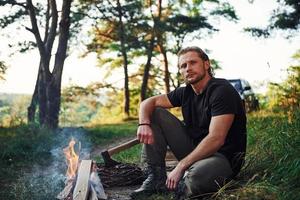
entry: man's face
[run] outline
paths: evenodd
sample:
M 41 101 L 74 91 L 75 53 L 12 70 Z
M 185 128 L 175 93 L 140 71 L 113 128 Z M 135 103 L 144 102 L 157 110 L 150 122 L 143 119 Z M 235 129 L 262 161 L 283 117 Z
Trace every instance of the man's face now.
M 187 84 L 191 84 L 191 85 L 195 84 L 200 81 L 205 77 L 208 72 L 207 71 L 209 67 L 209 62 L 207 61 L 203 61 L 199 56 L 197 52 L 191 51 L 184 54 L 180 55 L 179 60 L 179 64 L 180 72 L 184 79 L 186 83 Z

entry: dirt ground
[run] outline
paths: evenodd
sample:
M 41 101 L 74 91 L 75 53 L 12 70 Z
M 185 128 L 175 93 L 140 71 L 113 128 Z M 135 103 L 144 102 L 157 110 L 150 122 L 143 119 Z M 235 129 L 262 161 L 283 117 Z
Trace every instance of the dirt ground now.
M 112 200 L 128 200 L 132 199 L 130 197 L 131 192 L 139 187 L 140 186 L 128 186 L 124 187 L 119 187 L 109 188 L 105 189 L 105 191 L 109 198 L 107 199 Z
M 133 185 L 135 186 L 130 186 L 114 187 L 106 188 L 105 191 L 107 195 L 109 200 L 129 200 L 131 199 L 130 194 L 131 194 L 133 190 L 137 189 L 141 185 Z M 91 157 L 98 156 L 102 153 L 101 152 L 109 148 L 114 147 L 125 142 L 133 138 L 123 138 L 113 143 L 106 146 L 98 147 L 94 148 L 91 153 Z M 174 156 L 170 151 L 167 152 L 166 160 L 167 168 L 169 172 L 175 165 L 176 165 L 177 161 Z
M 107 195 L 109 200 L 131 200 L 130 195 L 132 191 L 139 187 L 139 185 L 135 185 L 137 186 L 130 186 L 116 187 L 106 188 L 105 191 Z M 116 141 L 112 144 L 106 145 L 107 146 L 95 147 L 93 150 L 92 148 L 91 157 L 93 157 L 101 155 L 101 152 L 109 148 L 114 147 L 132 139 L 133 138 L 123 138 Z

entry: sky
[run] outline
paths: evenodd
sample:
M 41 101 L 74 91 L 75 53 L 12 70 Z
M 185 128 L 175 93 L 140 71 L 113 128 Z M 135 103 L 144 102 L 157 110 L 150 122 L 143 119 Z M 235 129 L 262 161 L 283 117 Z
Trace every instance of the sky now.
M 255 26 L 259 26 L 263 27 L 267 25 L 272 10 L 276 8 L 276 1 L 272 0 L 254 0 L 254 4 L 249 4 L 247 0 L 231 0 L 230 2 L 234 7 L 240 19 L 238 23 L 230 22 L 226 20 L 220 20 L 216 26 L 221 30 L 212 36 L 199 40 L 194 40 L 190 42 L 186 42 L 183 46 L 196 45 L 209 51 L 209 57 L 218 60 L 222 69 L 216 72 L 216 77 L 231 78 L 243 78 L 249 81 L 255 92 L 265 92 L 267 82 L 281 82 L 285 77 L 286 73 L 286 69 L 292 62 L 291 56 L 299 49 L 300 39 L 300 34 L 288 40 L 278 34 L 268 39 L 256 39 L 243 31 L 243 27 Z M 5 77 L 7 81 L 0 81 L 0 92 L 11 93 L 25 93 L 32 94 L 34 90 L 37 75 L 39 56 L 37 50 L 27 54 L 17 54 L 12 57 L 7 58 L 7 47 L 8 39 L 0 36 L 1 41 L 0 46 L 0 60 L 5 60 L 9 67 Z M 96 66 L 96 57 L 92 54 L 83 59 L 78 57 L 78 53 L 75 52 L 66 59 L 63 74 L 62 87 L 66 86 L 70 84 L 76 84 L 81 86 L 85 86 L 91 82 L 101 81 L 103 78 L 103 74 L 100 69 Z

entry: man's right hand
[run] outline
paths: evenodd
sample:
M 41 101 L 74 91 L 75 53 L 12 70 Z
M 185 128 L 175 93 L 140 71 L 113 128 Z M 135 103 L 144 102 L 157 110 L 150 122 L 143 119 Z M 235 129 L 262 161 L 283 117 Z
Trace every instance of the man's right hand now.
M 148 144 L 153 144 L 154 142 L 154 138 L 152 130 L 150 126 L 148 125 L 142 125 L 138 127 L 137 132 L 137 137 L 141 143 Z

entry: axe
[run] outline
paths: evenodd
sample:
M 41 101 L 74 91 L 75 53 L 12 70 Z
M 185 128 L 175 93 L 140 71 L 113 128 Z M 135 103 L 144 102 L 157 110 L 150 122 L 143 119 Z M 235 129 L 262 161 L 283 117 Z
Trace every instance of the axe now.
M 120 162 L 116 161 L 111 158 L 111 156 L 122 151 L 132 147 L 133 146 L 140 143 L 139 139 L 138 138 L 134 138 L 136 139 L 133 139 L 117 146 L 106 150 L 101 152 L 102 157 L 104 161 L 105 167 L 112 167 L 118 164 L 120 164 Z

